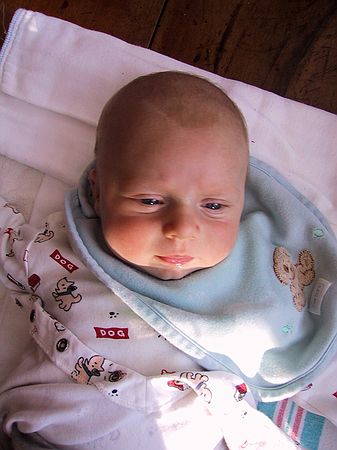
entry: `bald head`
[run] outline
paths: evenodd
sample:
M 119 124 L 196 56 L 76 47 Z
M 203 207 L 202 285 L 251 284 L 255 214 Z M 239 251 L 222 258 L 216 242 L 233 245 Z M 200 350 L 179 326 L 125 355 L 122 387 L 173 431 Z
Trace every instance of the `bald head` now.
M 128 140 L 132 131 L 152 122 L 171 120 L 179 126 L 189 128 L 197 128 L 225 124 L 229 121 L 245 139 L 248 148 L 248 141 L 245 121 L 239 109 L 223 91 L 205 79 L 185 73 L 169 71 L 151 74 L 137 78 L 125 86 L 107 102 L 102 112 L 97 129 L 96 151 L 97 163 L 102 158 L 113 157 L 114 143 L 118 142 L 121 144 Z
M 96 167 L 89 174 L 95 210 L 100 218 L 102 230 L 105 240 L 112 253 L 128 263 L 160 279 L 179 279 L 197 270 L 215 265 L 228 256 L 236 241 L 243 204 L 248 161 L 248 143 L 245 123 L 238 109 L 225 93 L 207 81 L 191 75 L 173 72 L 164 72 L 138 78 L 124 87 L 109 100 L 102 113 L 98 127 L 96 147 Z

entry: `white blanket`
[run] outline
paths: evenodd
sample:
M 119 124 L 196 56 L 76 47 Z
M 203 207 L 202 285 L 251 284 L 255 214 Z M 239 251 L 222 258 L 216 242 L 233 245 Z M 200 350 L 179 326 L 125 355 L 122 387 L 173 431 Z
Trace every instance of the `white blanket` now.
M 93 157 L 95 128 L 101 109 L 108 98 L 124 84 L 139 75 L 161 70 L 179 70 L 191 72 L 205 77 L 224 88 L 241 109 L 246 118 L 250 136 L 252 154 L 275 167 L 301 192 L 321 210 L 337 234 L 337 196 L 336 191 L 337 169 L 337 117 L 332 114 L 288 100 L 251 86 L 214 75 L 145 49 L 133 46 L 108 35 L 83 29 L 70 23 L 29 11 L 19 10 L 12 21 L 0 60 L 0 193 L 21 210 L 32 223 L 36 224 L 49 213 L 62 207 L 64 191 L 76 183 L 81 171 Z M 0 348 L 1 379 L 8 374 L 26 343 L 25 329 L 15 307 L 3 295 L 0 305 L 0 343 L 7 343 Z

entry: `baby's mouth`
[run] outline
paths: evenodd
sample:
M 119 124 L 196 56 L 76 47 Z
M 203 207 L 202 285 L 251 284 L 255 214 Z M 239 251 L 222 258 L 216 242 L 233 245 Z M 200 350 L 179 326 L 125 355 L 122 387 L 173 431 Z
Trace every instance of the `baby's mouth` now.
M 181 266 L 186 264 L 193 260 L 194 258 L 188 255 L 172 255 L 162 256 L 158 255 L 158 258 L 166 263 L 178 266 Z

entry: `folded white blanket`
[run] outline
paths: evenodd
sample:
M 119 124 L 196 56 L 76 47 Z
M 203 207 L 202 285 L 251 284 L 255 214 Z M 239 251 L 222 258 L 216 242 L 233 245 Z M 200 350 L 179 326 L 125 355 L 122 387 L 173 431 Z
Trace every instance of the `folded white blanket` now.
M 337 116 L 279 97 L 273 94 L 239 82 L 222 78 L 145 49 L 133 46 L 110 36 L 87 30 L 66 22 L 29 11 L 19 10 L 12 21 L 0 58 L 0 190 L 3 196 L 18 205 L 32 222 L 36 223 L 47 214 L 62 206 L 64 191 L 76 182 L 83 169 L 92 158 L 96 123 L 102 107 L 108 98 L 128 81 L 142 74 L 164 70 L 182 70 L 202 75 L 224 88 L 242 110 L 247 120 L 251 143 L 251 153 L 275 167 L 321 210 L 337 234 L 337 197 L 336 193 L 337 163 L 336 147 L 337 137 Z M 16 310 L 9 302 L 0 302 L 0 342 L 9 342 L 0 349 L 1 379 L 6 377 L 27 340 L 23 338 L 25 331 Z

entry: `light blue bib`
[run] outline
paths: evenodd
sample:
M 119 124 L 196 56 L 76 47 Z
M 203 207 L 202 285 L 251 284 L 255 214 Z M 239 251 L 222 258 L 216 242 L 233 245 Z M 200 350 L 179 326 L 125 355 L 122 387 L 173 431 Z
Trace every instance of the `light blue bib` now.
M 325 367 L 335 350 L 337 327 L 337 241 L 327 222 L 316 208 L 271 167 L 251 157 L 246 190 L 246 200 L 237 242 L 230 256 L 214 267 L 195 272 L 180 280 L 162 281 L 129 266 L 113 256 L 106 246 L 100 230 L 100 223 L 90 203 L 87 172 L 83 175 L 79 188 L 69 193 L 65 204 L 67 220 L 73 247 L 94 274 L 135 312 L 174 345 L 195 359 L 200 365 L 209 370 L 226 370 L 241 376 L 252 388 L 257 390 L 263 400 L 277 399 L 291 395 L 306 387 L 320 370 Z

